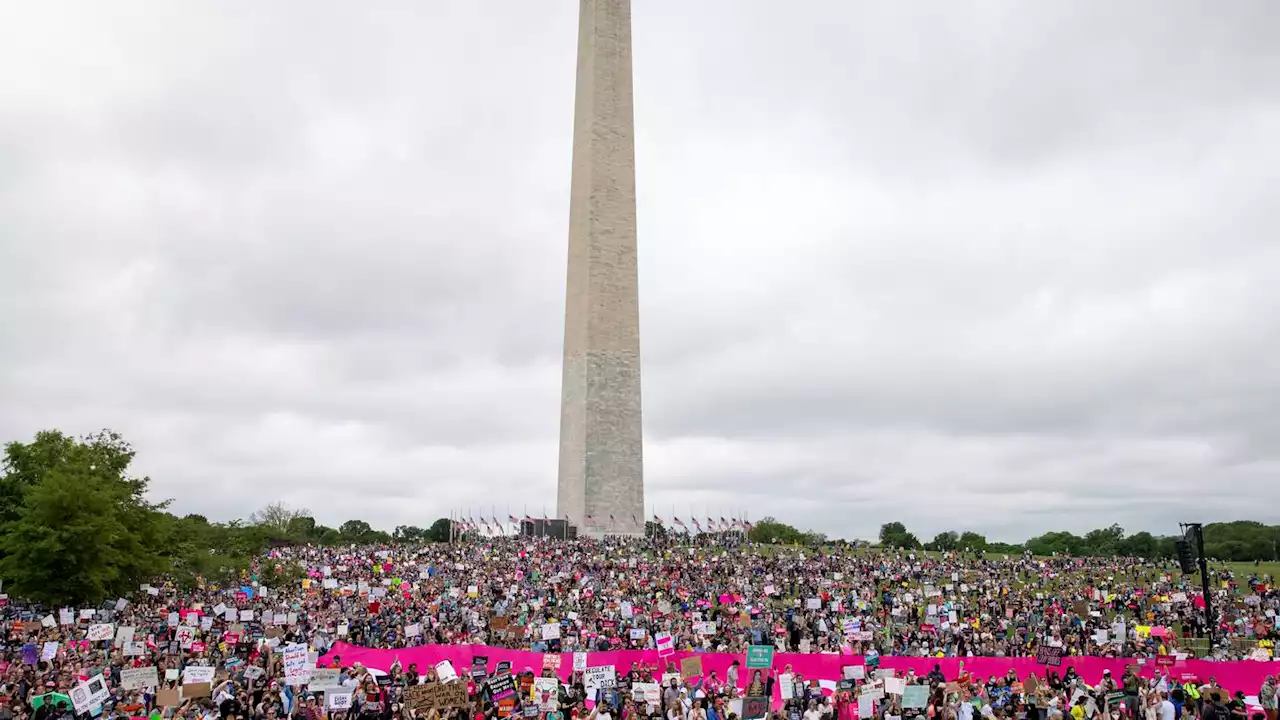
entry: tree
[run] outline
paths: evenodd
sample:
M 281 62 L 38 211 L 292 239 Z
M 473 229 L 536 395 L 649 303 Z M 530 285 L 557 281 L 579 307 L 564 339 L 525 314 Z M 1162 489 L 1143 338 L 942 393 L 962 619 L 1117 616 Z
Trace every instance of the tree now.
M 426 530 L 424 540 L 431 542 L 448 542 L 451 538 L 451 520 L 443 517 L 438 519 Z
M 397 542 L 404 543 L 415 543 L 420 542 L 425 538 L 426 531 L 421 528 L 414 526 L 397 526 L 392 533 L 392 539 Z
M 251 515 L 249 519 L 250 524 L 264 527 L 282 536 L 289 534 L 295 523 L 300 521 L 304 517 L 310 516 L 310 511 L 302 508 L 294 509 L 282 502 L 273 502 Z
M 361 520 L 350 520 L 343 523 L 338 529 L 342 536 L 349 540 L 360 540 L 364 538 L 372 532 L 372 528 L 369 523 Z
M 907 533 L 905 525 L 900 522 L 895 521 L 886 523 L 880 528 L 879 538 L 882 544 L 887 544 L 889 540 Z
M 949 531 L 938 533 L 931 542 L 925 544 L 924 549 L 932 551 L 951 551 L 957 549 L 959 542 L 959 534 L 953 531 Z
M 9 511 L 0 527 L 0 574 L 13 594 L 50 605 L 92 604 L 128 591 L 168 570 L 174 549 L 167 541 L 173 517 L 161 512 L 163 505 L 153 505 L 143 498 L 149 480 L 128 477 L 127 470 L 135 452 L 117 434 L 104 431 L 77 441 L 55 431 L 40 433 L 32 444 L 10 443 L 6 448 L 7 488 L 21 487 L 22 503 Z
M 1050 532 L 1026 541 L 1026 548 L 1035 555 L 1047 556 L 1056 555 L 1080 555 L 1084 545 L 1083 539 L 1069 532 Z
M 805 534 L 794 527 L 780 522 L 771 517 L 765 517 L 751 527 L 748 537 L 751 542 L 785 544 L 802 544 L 806 542 Z
M 892 548 L 915 549 L 921 548 L 920 542 L 912 533 L 908 532 L 902 522 L 891 522 L 883 525 L 880 532 L 880 541 L 883 546 Z
M 1153 559 L 1157 557 L 1159 544 L 1157 539 L 1150 532 L 1142 531 L 1124 539 L 1120 546 L 1121 553 L 1126 556 L 1148 559 Z
M 957 548 L 964 551 L 976 552 L 986 550 L 988 545 L 986 537 L 978 533 L 970 531 L 966 531 L 960 534 L 957 543 Z

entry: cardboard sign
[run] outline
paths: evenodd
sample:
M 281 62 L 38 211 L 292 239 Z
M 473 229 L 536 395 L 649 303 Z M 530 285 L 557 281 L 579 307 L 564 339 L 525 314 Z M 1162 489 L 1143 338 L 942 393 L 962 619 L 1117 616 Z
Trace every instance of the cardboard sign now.
M 430 683 L 421 685 L 405 687 L 405 695 L 411 707 L 420 712 L 468 706 L 469 702 L 466 686 L 461 683 Z
M 684 679 L 701 677 L 703 673 L 701 658 L 697 656 L 692 656 L 686 658 L 681 661 L 681 675 Z

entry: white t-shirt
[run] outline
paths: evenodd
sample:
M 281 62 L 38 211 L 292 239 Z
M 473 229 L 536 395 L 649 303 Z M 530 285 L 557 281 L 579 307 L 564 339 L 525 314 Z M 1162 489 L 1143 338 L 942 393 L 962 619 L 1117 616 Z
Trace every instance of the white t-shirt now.
M 821 720 L 821 712 L 816 709 L 809 709 L 804 714 L 804 720 Z
M 1160 720 L 1174 720 L 1175 716 L 1175 709 L 1173 703 L 1167 699 L 1162 701 L 1159 708 L 1160 716 Z

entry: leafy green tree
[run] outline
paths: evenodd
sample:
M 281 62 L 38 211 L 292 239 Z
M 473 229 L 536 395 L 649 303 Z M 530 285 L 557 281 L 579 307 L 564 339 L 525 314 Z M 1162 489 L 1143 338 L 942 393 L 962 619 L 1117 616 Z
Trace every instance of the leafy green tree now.
M 924 549 L 932 551 L 951 551 L 957 549 L 959 542 L 959 534 L 953 531 L 938 533 L 933 540 L 925 544 Z
M 314 541 L 317 537 L 317 524 L 314 518 L 308 515 L 300 515 L 291 519 L 287 526 L 287 531 L 290 536 L 305 541 Z
M 1083 539 L 1069 532 L 1050 532 L 1026 541 L 1026 547 L 1035 555 L 1047 556 L 1056 555 L 1081 555 L 1085 546 Z
M 907 533 L 905 525 L 900 522 L 895 521 L 883 524 L 880 530 L 879 537 L 882 544 L 887 544 L 889 540 Z
M 753 525 L 748 535 L 749 541 L 760 543 L 792 544 L 802 544 L 806 542 L 806 535 L 795 527 L 782 523 L 771 517 L 766 517 Z
M 421 528 L 414 526 L 397 526 L 392 533 L 392 539 L 397 542 L 402 543 L 413 543 L 422 542 L 427 532 Z
M 43 432 L 31 444 L 11 443 L 6 447 L 6 475 L 22 488 L 22 502 L 0 526 L 0 576 L 8 580 L 7 587 L 13 594 L 50 605 L 98 603 L 108 597 L 124 593 L 168 570 L 174 549 L 166 544 L 172 518 L 144 499 L 148 480 L 127 477 L 127 468 L 135 453 L 117 434 L 106 432 L 75 441 L 58 432 Z
M 451 523 L 450 519 L 442 517 L 436 520 L 427 530 L 425 534 L 425 540 L 431 542 L 448 542 L 450 539 L 450 529 Z
M 1124 539 L 1120 545 L 1119 550 L 1120 554 L 1130 557 L 1136 557 L 1148 559 L 1155 559 L 1158 555 L 1158 540 L 1150 532 L 1142 531 Z
M 975 552 L 986 550 L 988 545 L 986 537 L 978 533 L 970 531 L 966 531 L 960 534 L 957 543 L 957 548 L 964 551 Z
M 360 540 L 372 532 L 372 528 L 369 523 L 361 520 L 350 520 L 343 523 L 338 529 L 342 536 L 351 540 Z
M 903 523 L 894 521 L 883 525 L 880 531 L 880 541 L 883 546 L 891 548 L 912 549 L 921 549 L 921 544 L 914 534 L 907 531 Z

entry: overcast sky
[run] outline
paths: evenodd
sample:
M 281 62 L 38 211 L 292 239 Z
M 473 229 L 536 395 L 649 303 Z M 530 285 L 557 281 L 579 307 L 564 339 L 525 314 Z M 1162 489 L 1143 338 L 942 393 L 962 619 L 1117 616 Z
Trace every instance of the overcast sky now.
M 942 529 L 978 529 L 999 540 L 1111 524 L 1169 534 L 1180 520 L 1280 519 L 1275 490 L 1280 461 L 1280 8 L 1273 2 L 859 2 L 848 0 L 637 0 L 633 11 L 647 505 L 661 515 L 766 515 L 842 537 L 873 537 L 882 522 L 899 519 L 926 539 Z M 577 8 L 575 0 L 443 0 L 397 3 L 114 1 L 6 3 L 0 13 L 0 440 L 25 440 L 44 427 L 78 434 L 109 426 L 133 441 L 156 498 L 173 497 L 175 510 L 230 520 L 275 500 L 310 508 L 322 523 L 425 524 L 453 509 L 554 513 Z

